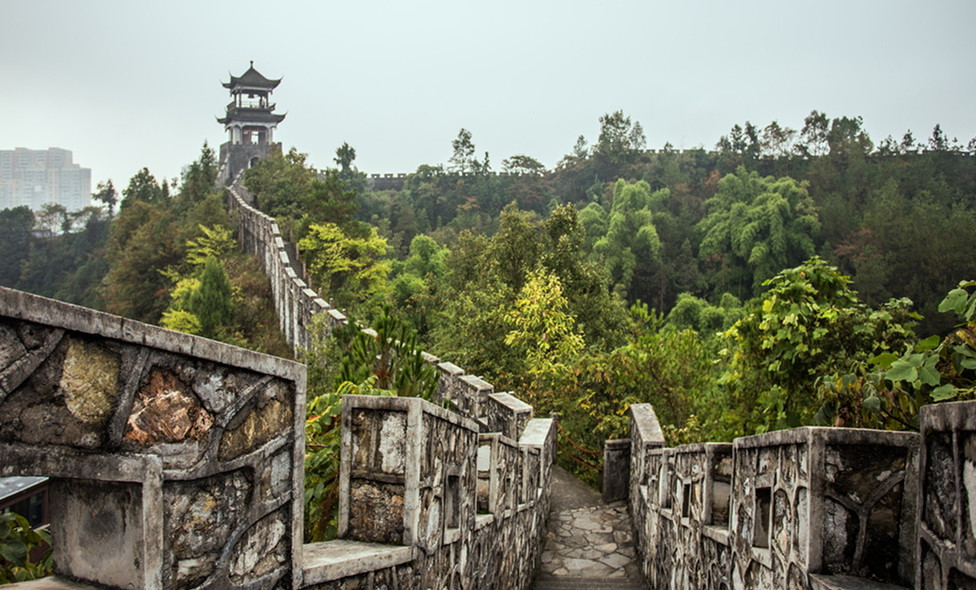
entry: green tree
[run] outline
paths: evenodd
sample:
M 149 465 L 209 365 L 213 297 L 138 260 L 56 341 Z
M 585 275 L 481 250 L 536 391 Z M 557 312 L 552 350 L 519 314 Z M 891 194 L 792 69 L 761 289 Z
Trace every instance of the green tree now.
M 345 141 L 340 147 L 336 149 L 336 156 L 334 159 L 335 163 L 340 166 L 340 174 L 348 174 L 352 172 L 352 163 L 356 157 L 356 150 Z
M 730 389 L 731 397 L 725 419 L 730 435 L 740 435 L 813 423 L 815 416 L 824 410 L 826 400 L 817 395 L 817 382 L 822 376 L 867 360 L 885 351 L 898 350 L 915 338 L 911 328 L 918 316 L 910 312 L 911 302 L 907 300 L 892 300 L 878 309 L 872 309 L 860 302 L 855 292 L 850 289 L 850 279 L 816 256 L 800 266 L 782 271 L 766 283 L 768 290 L 762 298 L 751 301 L 744 317 L 725 333 L 726 353 L 732 357 L 722 380 Z
M 201 333 L 204 337 L 215 338 L 219 334 L 221 329 L 229 324 L 233 315 L 232 288 L 223 265 L 216 257 L 210 256 L 204 263 L 199 286 L 189 297 L 188 310 L 198 318 L 200 323 Z
M 123 197 L 119 208 L 126 208 L 136 201 L 156 205 L 160 205 L 165 203 L 168 197 L 168 188 L 165 181 L 158 183 L 153 175 L 144 167 L 135 175 L 131 178 L 127 187 L 122 191 Z
M 603 179 L 610 180 L 627 175 L 629 167 L 637 162 L 641 151 L 646 148 L 646 138 L 640 122 L 632 122 L 630 117 L 624 115 L 623 111 L 619 110 L 612 113 L 605 114 L 599 118 L 601 129 L 597 143 L 592 150 L 598 176 Z
M 451 164 L 451 171 L 462 174 L 472 171 L 474 160 L 475 147 L 472 141 L 472 135 L 470 131 L 463 128 L 459 130 L 457 138 L 452 141 L 453 154 L 449 161 Z
M 377 298 L 386 292 L 388 275 L 391 269 L 390 262 L 381 259 L 387 252 L 387 242 L 377 234 L 376 228 L 371 228 L 363 235 L 349 235 L 334 223 L 311 224 L 308 234 L 298 242 L 309 274 L 322 295 L 330 298 L 341 308 L 355 308 Z
M 30 253 L 33 240 L 34 215 L 28 207 L 21 206 L 14 208 L 0 210 L 0 249 L 4 254 L 0 259 L 0 285 L 14 287 L 21 276 L 22 268 Z
M 109 216 L 114 215 L 114 208 L 118 201 L 118 194 L 110 178 L 108 181 L 98 183 L 96 192 L 92 196 L 93 199 L 101 202 L 108 210 Z
M 515 327 L 505 336 L 505 344 L 513 348 L 518 355 L 524 356 L 529 374 L 537 375 L 554 374 L 565 370 L 565 364 L 573 361 L 583 348 L 584 344 L 583 338 L 576 325 L 575 319 L 568 311 L 568 302 L 563 294 L 562 284 L 557 276 L 541 268 L 529 274 L 526 282 L 515 300 L 514 309 L 507 314 L 507 320 Z
M 711 284 L 716 294 L 728 291 L 739 296 L 759 294 L 763 283 L 782 269 L 797 264 L 814 253 L 816 237 L 820 229 L 817 213 L 804 185 L 790 178 L 761 177 L 740 167 L 735 174 L 726 175 L 719 183 L 716 195 L 705 203 L 709 213 L 696 227 L 702 237 L 699 252 L 703 264 L 711 273 Z
M 609 271 L 616 290 L 633 302 L 647 291 L 636 286 L 649 277 L 654 265 L 660 263 L 661 242 L 654 223 L 654 210 L 668 194 L 667 188 L 652 194 L 649 185 L 643 181 L 628 183 L 621 179 L 614 185 L 613 200 L 606 223 L 607 229 L 606 234 L 595 241 L 593 251 L 603 262 Z
M 410 245 L 410 256 L 402 263 L 394 265 L 395 277 L 392 282 L 392 296 L 395 309 L 423 335 L 428 333 L 437 310 L 436 295 L 447 273 L 446 259 L 449 253 L 448 249 L 439 245 L 434 239 L 424 235 L 418 235 L 413 238 Z

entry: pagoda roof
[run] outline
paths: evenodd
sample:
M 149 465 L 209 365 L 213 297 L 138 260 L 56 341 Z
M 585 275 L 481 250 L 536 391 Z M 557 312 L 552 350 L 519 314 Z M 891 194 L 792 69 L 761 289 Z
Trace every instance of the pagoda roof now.
M 279 123 L 285 118 L 285 114 L 278 114 L 272 113 L 268 110 L 250 109 L 235 109 L 228 111 L 226 116 L 222 118 L 218 118 L 218 123 L 227 124 L 232 122 L 249 123 Z
M 245 87 L 275 89 L 279 84 L 282 79 L 269 79 L 257 71 L 253 66 L 253 60 L 251 60 L 249 69 L 244 74 L 239 77 L 231 76 L 230 82 L 222 83 L 223 87 L 230 89 L 241 86 Z

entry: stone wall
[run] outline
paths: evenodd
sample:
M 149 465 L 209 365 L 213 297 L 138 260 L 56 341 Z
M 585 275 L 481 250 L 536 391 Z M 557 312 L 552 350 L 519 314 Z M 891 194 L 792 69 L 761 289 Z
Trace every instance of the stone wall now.
M 551 419 L 532 419 L 532 408 L 510 394 L 492 394 L 490 385 L 457 371 L 445 378 L 449 392 L 444 404 L 482 408 L 484 413 L 477 421 L 417 398 L 347 396 L 343 401 L 339 541 L 302 545 L 304 461 L 305 367 L 299 364 L 0 287 L 0 476 L 35 475 L 50 476 L 55 573 L 91 588 L 350 588 L 387 586 L 405 589 L 444 588 L 529 588 L 536 573 L 548 510 L 556 427 Z M 485 433 L 489 421 L 497 432 Z
M 736 439 L 732 444 L 710 444 L 665 448 L 653 410 L 646 404 L 632 406 L 631 440 L 630 505 L 635 524 L 637 554 L 651 588 L 916 588 L 923 589 L 976 588 L 976 440 L 976 402 L 956 402 L 922 407 L 921 434 L 838 428 L 801 428 Z
M 308 329 L 312 316 L 317 313 L 329 313 L 329 325 L 335 326 L 346 322 L 346 316 L 334 308 L 309 287 L 304 272 L 290 244 L 286 243 L 276 221 L 253 206 L 254 199 L 237 181 L 229 187 L 228 208 L 237 215 L 238 239 L 244 251 L 256 255 L 271 283 L 274 307 L 279 319 L 279 327 L 287 342 L 297 354 L 309 345 Z
M 420 399 L 348 396 L 343 401 L 343 458 L 340 487 L 340 540 L 306 546 L 306 585 L 310 588 L 342 588 L 381 587 L 383 583 L 402 589 L 446 588 L 529 588 L 534 578 L 549 506 L 549 488 L 555 432 L 551 419 L 529 420 L 518 442 L 499 433 L 481 434 L 477 423 Z M 359 567 L 339 566 L 331 554 L 354 554 Z M 478 487 L 482 472 L 488 493 L 479 498 Z
M 976 402 L 956 402 L 923 407 L 921 413 L 921 431 L 923 439 L 921 450 L 919 477 L 920 490 L 917 559 L 918 587 L 927 589 L 976 588 Z
M 298 364 L 0 287 L 0 476 L 35 475 L 49 476 L 55 573 L 101 586 L 120 588 L 249 588 L 294 587 L 301 579 L 303 435 L 305 392 L 305 369 Z

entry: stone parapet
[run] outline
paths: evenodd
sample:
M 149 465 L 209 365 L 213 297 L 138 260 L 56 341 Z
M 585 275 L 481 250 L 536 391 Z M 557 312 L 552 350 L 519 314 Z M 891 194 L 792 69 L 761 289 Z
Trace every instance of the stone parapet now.
M 732 444 L 700 444 L 670 448 L 658 447 L 660 430 L 649 407 L 632 406 L 631 513 L 634 518 L 638 558 L 651 588 L 794 588 L 831 587 L 853 577 L 909 587 L 915 583 L 916 509 L 920 499 L 917 481 L 920 438 L 918 434 L 841 428 L 801 428 L 736 439 Z
M 916 550 L 918 586 L 925 589 L 976 588 L 976 402 L 954 402 L 923 407 L 921 411 L 921 431 L 923 439 L 920 456 L 919 482 L 920 498 L 918 509 L 918 538 Z
M 555 426 L 551 420 L 531 420 L 518 443 L 500 433 L 480 434 L 478 424 L 418 398 L 347 396 L 343 399 L 342 469 L 340 479 L 339 540 L 305 547 L 305 585 L 310 588 L 378 587 L 395 582 L 397 588 L 471 587 L 529 589 L 539 562 L 540 543 L 548 513 Z M 479 506 L 479 472 L 483 472 L 488 492 L 483 506 Z
M 302 498 L 304 454 L 304 425 L 305 369 L 300 364 L 0 287 L 0 476 L 49 476 L 55 573 L 100 587 L 145 588 L 296 586 L 301 580 Z

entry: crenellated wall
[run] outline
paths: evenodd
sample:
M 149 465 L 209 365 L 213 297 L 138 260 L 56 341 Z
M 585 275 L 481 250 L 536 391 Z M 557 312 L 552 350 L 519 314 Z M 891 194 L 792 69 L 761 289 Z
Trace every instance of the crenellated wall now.
M 304 461 L 305 367 L 300 364 L 0 287 L 0 476 L 35 475 L 50 476 L 55 573 L 91 588 L 341 588 L 390 586 L 404 589 L 445 588 L 529 588 L 536 572 L 547 513 L 556 427 L 551 419 L 532 419 L 532 408 L 509 394 L 493 394 L 460 373 L 445 377 L 448 388 L 467 408 L 483 402 L 484 415 L 476 421 L 418 398 L 348 396 L 343 400 L 340 490 L 340 540 L 302 545 Z M 79 588 L 66 583 L 48 581 L 24 584 L 29 587 Z
M 450 364 L 426 353 L 423 357 L 439 370 L 437 405 L 416 398 L 344 397 L 340 486 L 340 540 L 303 545 L 305 367 L 299 364 L 8 289 L 0 289 L 0 474 L 49 476 L 56 580 L 24 584 L 28 588 L 78 588 L 59 577 L 80 581 L 82 588 L 372 588 L 529 588 L 537 570 L 547 515 L 556 427 L 551 419 L 533 419 L 531 406 Z M 332 327 L 347 320 L 301 280 L 296 259 L 273 220 L 252 207 L 245 191 L 233 185 L 230 205 L 238 212 L 241 245 L 259 257 L 270 279 L 282 331 L 296 352 L 308 345 L 307 327 L 314 313 L 328 313 Z
M 650 587 L 687 589 L 772 588 L 976 588 L 976 520 L 970 501 L 976 493 L 976 401 L 923 407 L 921 434 L 842 428 L 800 428 L 740 438 L 729 444 L 704 444 L 665 448 L 652 408 L 644 404 L 632 406 L 631 441 L 630 505 L 635 524 L 637 552 Z

